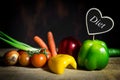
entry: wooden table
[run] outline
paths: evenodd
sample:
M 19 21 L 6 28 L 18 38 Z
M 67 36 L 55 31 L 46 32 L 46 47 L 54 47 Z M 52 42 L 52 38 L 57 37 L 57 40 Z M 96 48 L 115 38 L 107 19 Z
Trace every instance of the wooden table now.
M 25 67 L 17 66 L 2 66 L 2 62 L 0 61 L 1 62 L 0 67 L 0 80 L 119 80 L 120 78 L 120 57 L 111 57 L 109 61 L 109 63 L 106 68 L 102 69 L 104 70 L 88 71 L 80 69 L 75 70 L 73 69 L 65 69 L 65 70 L 64 74 L 61 75 L 55 74 L 49 71 L 48 67 L 40 68 Z M 0 56 L 2 57 L 6 51 L 11 50 L 9 49 L 0 49 Z

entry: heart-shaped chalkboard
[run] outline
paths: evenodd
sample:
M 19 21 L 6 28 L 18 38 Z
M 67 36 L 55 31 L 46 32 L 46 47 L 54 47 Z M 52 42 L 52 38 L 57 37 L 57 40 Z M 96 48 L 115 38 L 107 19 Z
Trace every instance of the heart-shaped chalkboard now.
M 102 16 L 102 14 L 99 9 L 95 8 L 90 8 L 92 9 L 89 9 L 86 15 L 86 24 L 88 35 L 93 35 L 105 33 L 111 30 L 114 26 L 114 22 L 110 17 L 106 16 Z

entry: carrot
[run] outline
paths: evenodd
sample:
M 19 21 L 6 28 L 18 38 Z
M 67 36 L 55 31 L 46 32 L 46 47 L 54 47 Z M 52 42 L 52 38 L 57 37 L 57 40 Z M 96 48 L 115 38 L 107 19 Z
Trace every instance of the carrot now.
M 57 54 L 56 47 L 53 35 L 51 31 L 49 31 L 47 35 L 48 40 L 48 44 L 50 52 L 51 52 L 52 56 L 56 56 Z
M 43 40 L 41 40 L 43 39 L 38 36 L 34 36 L 34 38 L 33 38 L 36 43 L 42 48 L 44 48 L 48 49 L 47 45 L 46 44 Z

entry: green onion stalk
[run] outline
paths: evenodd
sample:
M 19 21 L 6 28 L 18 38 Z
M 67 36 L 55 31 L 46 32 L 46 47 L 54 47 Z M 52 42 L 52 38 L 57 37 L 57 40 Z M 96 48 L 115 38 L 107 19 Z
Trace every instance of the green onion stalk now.
M 31 55 L 35 53 L 39 53 L 41 50 L 45 50 L 46 53 L 46 50 L 42 48 L 35 48 L 25 43 L 19 41 L 9 36 L 1 31 L 0 32 L 0 40 L 1 40 L 16 48 L 19 49 L 26 51 L 30 54 L 31 54 Z M 112 48 L 108 48 L 109 52 L 109 56 L 112 57 L 120 57 L 120 49 Z
M 25 43 L 19 41 L 9 36 L 1 31 L 0 32 L 0 40 L 1 40 L 16 48 L 22 50 L 26 51 L 30 54 L 38 53 L 43 49 L 41 48 L 35 48 Z

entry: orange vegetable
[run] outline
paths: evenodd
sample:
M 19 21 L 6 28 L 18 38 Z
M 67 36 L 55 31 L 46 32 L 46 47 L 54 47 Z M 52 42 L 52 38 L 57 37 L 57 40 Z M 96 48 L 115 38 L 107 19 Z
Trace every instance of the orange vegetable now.
M 34 36 L 34 40 L 41 48 L 45 48 L 48 49 L 47 44 L 46 46 L 45 42 L 42 40 L 43 39 L 38 36 Z
M 19 50 L 18 52 L 19 54 L 18 61 L 21 66 L 28 66 L 30 63 L 30 58 L 29 54 L 25 51 L 23 50 Z
M 51 52 L 47 49 L 43 50 L 41 50 L 40 53 L 42 53 L 46 55 L 48 61 L 50 59 L 52 55 L 51 56 Z
M 45 54 L 41 53 L 37 54 L 33 54 L 33 55 L 30 60 L 31 60 L 31 64 L 35 67 L 38 68 L 42 67 L 46 64 L 47 60 L 47 58 Z
M 51 53 L 48 48 L 48 47 L 44 41 L 42 40 L 43 39 L 38 36 L 34 36 L 34 40 L 41 48 L 45 48 L 47 53 L 48 54 L 46 54 L 48 61 L 51 56 Z
M 52 56 L 56 56 L 57 54 L 56 47 L 53 35 L 51 31 L 49 31 L 47 35 L 48 40 L 48 44 L 50 52 L 51 52 Z

